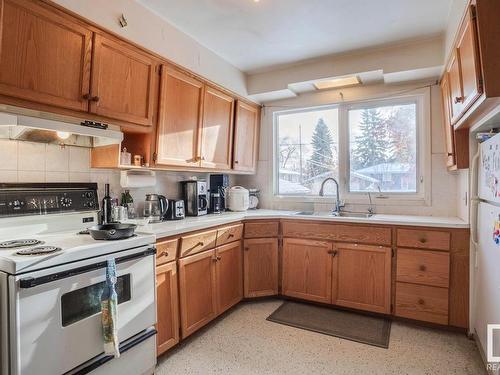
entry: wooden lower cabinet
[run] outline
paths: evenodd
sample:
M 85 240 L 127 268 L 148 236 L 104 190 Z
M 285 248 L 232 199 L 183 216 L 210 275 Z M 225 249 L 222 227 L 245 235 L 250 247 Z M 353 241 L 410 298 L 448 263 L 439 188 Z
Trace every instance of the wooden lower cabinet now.
M 407 283 L 397 282 L 396 292 L 395 315 L 401 317 L 417 320 L 424 321 L 446 325 L 448 324 L 449 294 L 449 290 L 445 288 L 427 286 Z
M 287 238 L 283 240 L 283 259 L 282 282 L 282 294 L 288 296 L 318 302 L 327 303 L 331 303 L 332 281 L 332 272 L 333 256 L 332 243 L 328 242 Z
M 248 239 L 244 241 L 244 297 L 249 298 L 278 295 L 278 238 L 259 238 L 257 239 Z
M 220 314 L 232 307 L 242 300 L 243 296 L 242 254 L 241 241 L 237 241 L 226 245 L 221 246 L 216 249 L 216 269 L 217 291 L 217 314 Z
M 333 304 L 341 306 L 387 314 L 391 313 L 391 264 L 392 252 L 390 247 L 335 243 L 333 246 L 334 251 L 333 264 L 332 299 Z
M 169 263 L 157 266 L 156 271 L 157 316 L 157 355 L 159 356 L 179 342 L 179 316 L 178 295 L 177 272 L 177 266 L 175 261 Z
M 180 301 L 181 329 L 182 337 L 185 338 L 212 320 L 217 315 L 216 272 L 215 264 L 216 260 L 216 251 L 213 249 L 190 256 L 179 260 L 179 279 Z

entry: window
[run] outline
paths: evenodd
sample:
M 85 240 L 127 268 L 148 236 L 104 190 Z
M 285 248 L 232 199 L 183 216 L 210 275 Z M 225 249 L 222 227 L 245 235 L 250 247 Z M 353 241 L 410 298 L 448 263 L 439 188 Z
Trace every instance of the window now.
M 430 181 L 424 180 L 424 172 L 430 171 L 430 152 L 427 148 L 430 142 L 429 108 L 423 104 L 430 102 L 428 91 L 398 98 L 288 111 L 274 112 L 274 158 L 274 191 L 277 198 L 296 198 L 317 199 L 322 182 L 329 177 L 334 177 L 339 183 L 340 192 L 346 201 L 357 202 L 366 201 L 366 192 L 378 192 L 377 197 L 389 198 L 396 201 L 425 201 L 429 199 Z M 327 183 L 324 190 L 326 196 L 335 194 L 335 184 Z
M 389 105 L 373 107 L 364 107 L 348 110 L 349 132 L 349 192 L 355 192 L 380 191 L 390 193 L 417 193 L 417 144 L 416 103 Z
M 338 178 L 339 174 L 338 149 L 338 109 L 330 107 L 294 112 L 285 112 L 277 115 L 277 136 L 278 142 L 277 149 L 278 153 L 277 168 L 279 177 L 277 183 L 277 191 L 279 195 L 288 195 L 317 196 L 319 192 L 321 183 L 326 177 L 333 177 Z

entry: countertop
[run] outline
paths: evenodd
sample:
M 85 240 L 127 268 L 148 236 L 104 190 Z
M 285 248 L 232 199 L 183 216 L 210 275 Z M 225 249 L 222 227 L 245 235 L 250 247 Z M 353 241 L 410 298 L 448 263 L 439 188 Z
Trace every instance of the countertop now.
M 335 217 L 327 212 L 314 213 L 313 215 L 300 215 L 295 211 L 290 211 L 260 209 L 243 212 L 227 212 L 219 214 L 212 214 L 196 217 L 188 217 L 183 220 L 161 222 L 138 227 L 137 231 L 141 233 L 155 234 L 157 238 L 168 237 L 188 232 L 226 224 L 247 219 L 287 219 L 316 220 L 349 223 L 360 223 L 386 225 L 400 225 L 433 227 L 452 228 L 469 228 L 469 224 L 456 217 L 444 217 L 401 215 L 376 214 L 368 218 L 348 217 Z

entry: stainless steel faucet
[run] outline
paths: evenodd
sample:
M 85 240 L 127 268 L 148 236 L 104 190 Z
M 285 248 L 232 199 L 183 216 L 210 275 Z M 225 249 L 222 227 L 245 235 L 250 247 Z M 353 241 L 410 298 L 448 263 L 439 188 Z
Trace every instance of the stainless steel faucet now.
M 324 186 L 326 182 L 330 180 L 334 182 L 336 186 L 336 198 L 335 207 L 332 211 L 332 215 L 337 216 L 339 216 L 342 209 L 345 206 L 343 202 L 341 202 L 340 197 L 339 185 L 337 180 L 336 179 L 332 177 L 328 177 L 321 183 L 321 187 L 319 192 L 319 196 L 324 196 Z
M 369 192 L 367 192 L 369 200 L 369 203 L 368 212 L 370 216 L 374 214 L 374 207 L 372 201 L 371 193 Z

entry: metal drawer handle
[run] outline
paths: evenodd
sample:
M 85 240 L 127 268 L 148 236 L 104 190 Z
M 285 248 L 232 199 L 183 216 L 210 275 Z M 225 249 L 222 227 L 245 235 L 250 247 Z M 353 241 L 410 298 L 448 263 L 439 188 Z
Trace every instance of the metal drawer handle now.
M 234 236 L 234 234 L 230 233 L 228 236 L 228 238 L 233 238 Z
M 204 242 L 200 242 L 202 241 L 198 242 L 195 246 L 204 246 Z
M 163 251 L 160 255 L 160 257 L 167 256 L 169 255 L 168 251 Z

